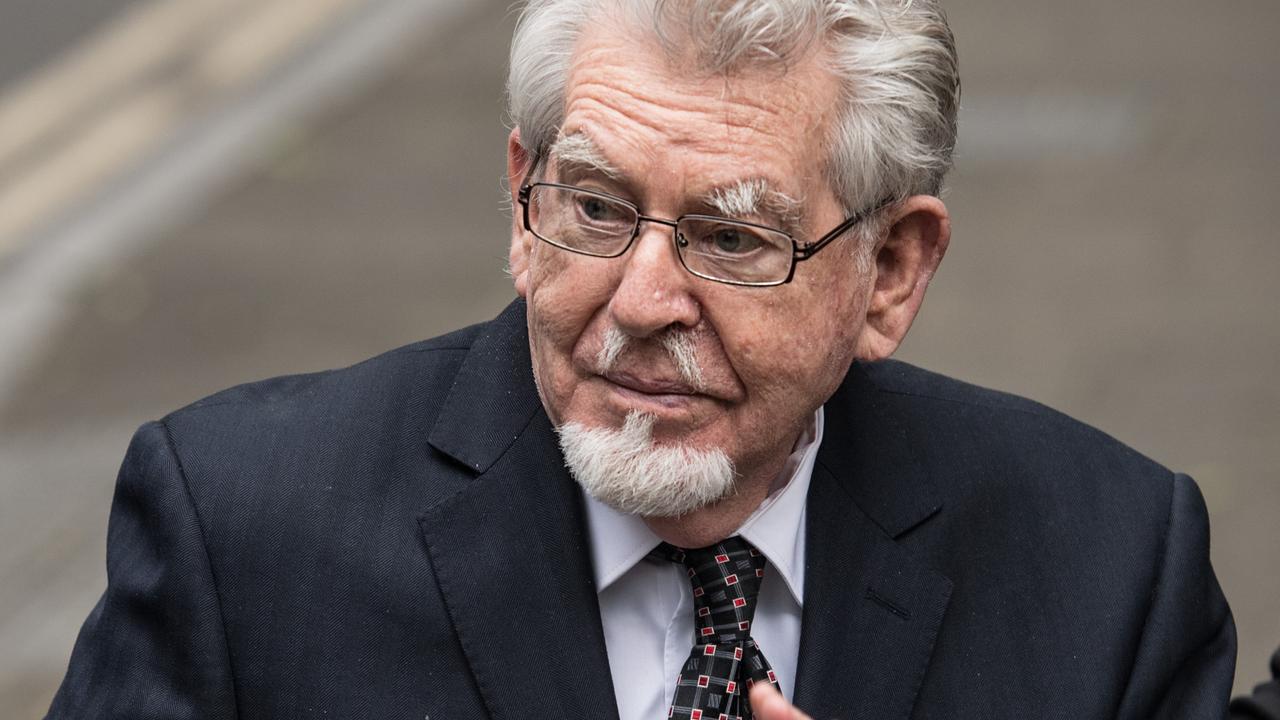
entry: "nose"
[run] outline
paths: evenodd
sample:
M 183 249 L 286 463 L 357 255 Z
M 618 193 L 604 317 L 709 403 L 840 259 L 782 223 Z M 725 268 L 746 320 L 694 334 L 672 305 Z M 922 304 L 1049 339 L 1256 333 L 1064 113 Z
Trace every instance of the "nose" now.
M 676 253 L 672 235 L 674 228 L 658 223 L 644 223 L 638 236 L 625 256 L 620 278 L 609 303 L 609 311 L 618 328 L 632 337 L 648 337 L 674 325 L 692 328 L 700 321 L 701 308 L 693 293 L 695 278 L 682 267 Z

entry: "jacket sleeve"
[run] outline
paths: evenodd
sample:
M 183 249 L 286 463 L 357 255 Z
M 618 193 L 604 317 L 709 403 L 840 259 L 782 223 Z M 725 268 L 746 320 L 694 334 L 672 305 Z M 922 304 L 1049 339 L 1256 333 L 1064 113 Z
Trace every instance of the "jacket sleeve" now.
M 1164 549 L 1129 681 L 1116 716 L 1128 720 L 1225 718 L 1234 673 L 1236 649 L 1235 624 L 1210 564 L 1208 516 L 1203 499 L 1192 478 L 1179 474 L 1175 478 Z
M 236 717 L 233 681 L 214 574 L 205 545 L 202 526 L 165 425 L 150 422 L 136 432 L 120 471 L 110 514 L 107 545 L 107 589 L 83 625 L 74 648 L 67 674 L 53 702 L 47 718 L 232 719 Z

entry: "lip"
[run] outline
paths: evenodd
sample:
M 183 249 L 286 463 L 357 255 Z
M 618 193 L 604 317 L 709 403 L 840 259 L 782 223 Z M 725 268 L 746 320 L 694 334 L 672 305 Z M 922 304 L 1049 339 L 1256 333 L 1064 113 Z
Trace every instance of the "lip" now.
M 656 378 L 640 378 L 625 372 L 610 371 L 605 373 L 602 377 L 614 384 L 636 392 L 653 395 L 683 395 L 687 396 L 699 394 L 694 388 L 682 382 Z
M 611 371 L 599 376 L 608 383 L 615 392 L 632 402 L 675 409 L 686 406 L 701 395 L 695 389 L 682 382 L 658 378 L 643 378 L 634 376 L 627 373 Z

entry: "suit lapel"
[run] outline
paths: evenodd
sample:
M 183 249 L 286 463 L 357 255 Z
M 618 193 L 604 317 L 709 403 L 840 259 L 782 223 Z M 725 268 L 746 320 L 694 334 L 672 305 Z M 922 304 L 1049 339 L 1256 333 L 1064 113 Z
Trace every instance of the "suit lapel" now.
M 441 593 L 486 705 L 494 718 L 617 717 L 592 572 L 580 494 L 565 468 L 552 428 L 541 407 L 532 382 L 522 303 L 517 303 L 495 321 L 471 348 L 431 435 L 431 444 L 457 461 L 474 477 L 456 494 L 422 513 L 420 526 Z
M 941 510 L 928 478 L 912 454 L 906 424 L 898 421 L 890 400 L 883 399 L 855 365 L 845 383 L 827 405 L 825 437 L 811 483 L 806 513 L 806 582 L 795 704 L 816 718 L 905 718 L 910 715 L 950 596 L 951 581 L 924 565 L 895 540 Z
M 423 512 L 419 524 L 441 593 L 485 702 L 494 718 L 617 717 L 592 572 L 580 493 L 569 476 L 532 381 L 523 303 L 517 301 L 473 343 L 429 438 L 432 446 L 458 463 L 432 469 L 468 476 L 462 490 Z M 914 457 L 907 425 L 856 365 L 827 406 L 826 434 L 813 474 L 807 506 L 805 604 L 795 700 L 814 717 L 863 718 L 909 717 L 951 593 L 951 582 L 910 554 L 896 540 L 941 510 L 928 477 Z

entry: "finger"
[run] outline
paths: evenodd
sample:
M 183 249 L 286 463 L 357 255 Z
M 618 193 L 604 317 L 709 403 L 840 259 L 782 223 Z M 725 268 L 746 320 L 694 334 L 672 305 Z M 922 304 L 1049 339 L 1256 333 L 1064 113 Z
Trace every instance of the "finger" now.
M 771 683 L 763 682 L 756 682 L 749 692 L 749 699 L 754 717 L 758 720 L 812 720 L 809 716 L 793 706 Z

